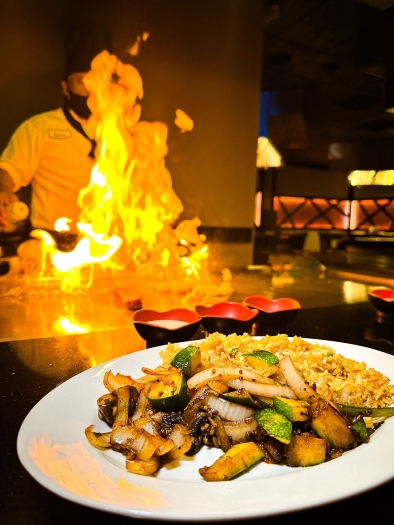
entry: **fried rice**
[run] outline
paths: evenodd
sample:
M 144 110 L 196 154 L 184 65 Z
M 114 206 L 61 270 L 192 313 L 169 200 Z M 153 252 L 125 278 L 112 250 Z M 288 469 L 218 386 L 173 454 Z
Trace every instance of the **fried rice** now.
M 328 401 L 370 407 L 382 407 L 394 404 L 394 386 L 384 374 L 372 368 L 368 368 L 366 363 L 353 360 L 342 356 L 329 346 L 310 343 L 297 336 L 290 338 L 285 334 L 255 338 L 247 334 L 241 335 L 234 334 L 227 336 L 217 333 L 212 333 L 204 340 L 195 343 L 200 347 L 202 359 L 206 368 L 222 366 L 240 366 L 251 369 L 243 355 L 258 350 L 268 350 L 274 354 L 280 359 L 288 355 L 304 378 L 316 391 L 319 395 Z M 180 349 L 179 344 L 169 344 L 161 353 L 164 367 L 169 365 L 173 357 Z

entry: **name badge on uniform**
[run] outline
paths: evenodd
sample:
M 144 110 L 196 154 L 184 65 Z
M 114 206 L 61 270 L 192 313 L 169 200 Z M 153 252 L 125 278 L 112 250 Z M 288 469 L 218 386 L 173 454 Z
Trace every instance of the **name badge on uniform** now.
M 52 128 L 48 129 L 48 134 L 49 138 L 54 139 L 68 139 L 72 137 L 72 133 L 70 129 L 55 129 Z

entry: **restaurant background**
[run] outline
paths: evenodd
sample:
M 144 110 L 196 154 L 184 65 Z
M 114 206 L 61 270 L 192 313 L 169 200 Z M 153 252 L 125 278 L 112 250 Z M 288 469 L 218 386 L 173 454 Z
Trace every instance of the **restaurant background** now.
M 144 91 L 141 120 L 160 121 L 168 126 L 168 152 L 166 164 L 172 176 L 174 189 L 185 208 L 180 220 L 198 217 L 204 227 L 247 230 L 246 242 L 240 244 L 226 243 L 225 250 L 240 258 L 240 263 L 250 263 L 252 248 L 251 237 L 256 179 L 256 152 L 258 129 L 262 46 L 263 4 L 260 0 L 241 1 L 206 0 L 184 2 L 180 0 L 160 1 L 144 0 L 134 1 L 116 0 L 112 2 L 83 0 L 79 2 L 42 0 L 37 4 L 24 0 L 6 1 L 0 6 L 0 121 L 0 148 L 4 147 L 14 129 L 25 119 L 34 114 L 60 106 L 62 102 L 60 87 L 64 64 L 63 39 L 68 25 L 72 20 L 91 19 L 106 23 L 112 32 L 115 52 L 122 61 L 134 65 L 142 76 Z M 182 134 L 174 123 L 175 111 L 179 107 L 194 121 L 193 131 Z M 139 35 L 145 32 L 150 34 L 137 56 L 131 56 L 128 51 Z M 22 191 L 22 201 L 27 193 Z

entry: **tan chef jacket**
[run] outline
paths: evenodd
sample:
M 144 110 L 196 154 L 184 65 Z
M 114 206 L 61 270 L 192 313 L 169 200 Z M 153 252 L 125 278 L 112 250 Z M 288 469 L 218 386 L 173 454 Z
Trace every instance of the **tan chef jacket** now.
M 6 170 L 12 178 L 15 186 L 14 191 L 31 183 L 32 191 L 30 218 L 33 228 L 41 228 L 53 231 L 55 221 L 62 216 L 72 219 L 71 231 L 75 232 L 75 222 L 78 221 L 80 210 L 78 203 L 78 195 L 80 190 L 88 186 L 94 161 L 89 155 L 92 147 L 91 142 L 79 132 L 71 126 L 65 117 L 63 110 L 61 108 L 36 115 L 25 121 L 17 128 L 0 158 L 0 167 Z

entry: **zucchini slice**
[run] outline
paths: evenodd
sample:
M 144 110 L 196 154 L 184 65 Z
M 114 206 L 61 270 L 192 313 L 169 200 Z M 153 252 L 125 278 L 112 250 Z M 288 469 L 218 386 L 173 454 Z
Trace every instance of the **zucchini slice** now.
M 273 401 L 273 405 L 276 411 L 284 415 L 288 420 L 293 421 L 306 421 L 310 419 L 309 408 L 309 404 L 307 401 L 290 399 L 282 397 L 274 397 Z
M 188 345 L 188 346 L 180 350 L 173 358 L 170 363 L 170 365 L 181 370 L 188 377 L 190 377 L 203 369 L 201 361 L 201 353 L 199 347 L 192 345 Z
M 181 371 L 175 369 L 170 375 L 164 375 L 152 383 L 150 390 L 147 396 L 147 398 L 154 408 L 161 411 L 178 411 L 184 409 L 189 402 L 189 398 L 186 379 Z
M 263 450 L 258 447 L 254 442 L 247 442 L 233 445 L 230 449 L 221 456 L 209 467 L 206 466 L 199 469 L 199 472 L 206 481 L 227 481 L 250 467 L 255 463 L 263 458 L 265 454 Z
M 285 445 L 286 465 L 292 467 L 307 467 L 319 464 L 324 463 L 326 459 L 326 452 L 327 442 L 323 439 L 315 436 L 309 433 L 302 433 L 293 435 L 289 444 Z
M 290 443 L 291 438 L 292 434 L 292 423 L 284 415 L 280 414 L 275 410 L 270 408 L 267 408 L 262 410 L 255 413 L 254 417 L 258 424 L 260 426 L 272 437 L 286 444 Z
M 279 361 L 278 357 L 273 354 L 273 353 L 266 350 L 258 350 L 251 353 L 245 354 L 243 356 L 246 362 L 256 370 L 263 370 L 278 365 Z M 273 368 L 273 372 L 276 371 L 276 368 Z
M 394 416 L 394 406 L 384 407 L 373 407 L 359 406 L 344 404 L 336 403 L 337 406 L 342 413 L 347 414 L 352 416 L 363 415 L 371 417 L 384 418 L 388 418 Z

